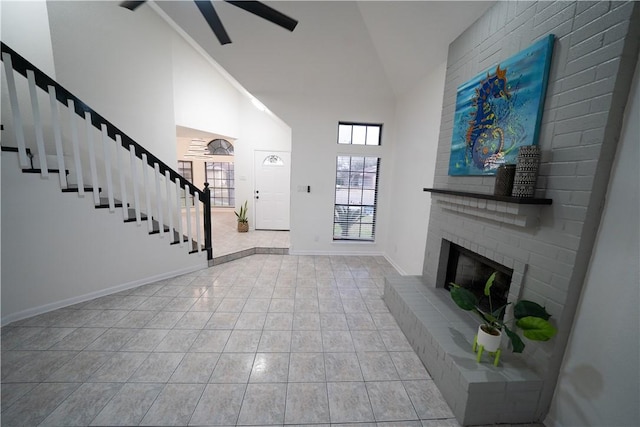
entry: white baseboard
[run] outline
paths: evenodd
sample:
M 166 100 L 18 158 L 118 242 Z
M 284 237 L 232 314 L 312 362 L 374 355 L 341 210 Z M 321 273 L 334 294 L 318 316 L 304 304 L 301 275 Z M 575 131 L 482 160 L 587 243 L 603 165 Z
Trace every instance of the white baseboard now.
M 408 274 L 401 268 L 391 259 L 386 255 L 384 255 L 384 257 L 396 270 L 399 274 L 403 276 L 407 276 Z
M 23 310 L 9 315 L 0 319 L 0 325 L 5 326 L 13 322 L 31 317 L 87 301 L 133 288 L 162 280 L 179 276 L 203 269 L 208 268 L 207 263 L 205 262 L 201 265 L 191 266 L 186 268 L 164 273 L 157 275 L 144 278 L 86 294 Z
M 384 256 L 383 252 L 371 252 L 349 251 L 345 251 L 343 252 L 336 250 L 319 251 L 315 250 L 292 250 L 290 247 L 289 251 L 289 255 L 306 256 L 364 256 Z

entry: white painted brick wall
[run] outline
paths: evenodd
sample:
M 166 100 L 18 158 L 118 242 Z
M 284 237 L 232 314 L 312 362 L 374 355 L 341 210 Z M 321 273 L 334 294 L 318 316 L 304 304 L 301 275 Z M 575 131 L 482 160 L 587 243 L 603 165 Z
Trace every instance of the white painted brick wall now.
M 543 153 L 537 188 L 537 196 L 553 198 L 553 205 L 541 208 L 540 226 L 526 229 L 444 210 L 437 204 L 432 204 L 423 271 L 423 282 L 434 285 L 439 263 L 441 239 L 446 238 L 487 256 L 522 267 L 523 274 L 521 294 L 542 304 L 552 313 L 563 338 L 557 337 L 555 343 L 528 343 L 526 351 L 537 362 L 539 371 L 547 374 L 539 415 L 546 412 L 557 373 L 548 366 L 559 366 L 573 314 L 564 307 L 577 301 L 589 258 L 607 182 L 638 49 L 639 5 L 631 2 L 499 2 L 450 45 L 434 183 L 435 188 L 492 194 L 494 177 L 448 177 L 450 149 L 457 87 L 550 33 L 556 34 L 556 39 L 539 142 Z

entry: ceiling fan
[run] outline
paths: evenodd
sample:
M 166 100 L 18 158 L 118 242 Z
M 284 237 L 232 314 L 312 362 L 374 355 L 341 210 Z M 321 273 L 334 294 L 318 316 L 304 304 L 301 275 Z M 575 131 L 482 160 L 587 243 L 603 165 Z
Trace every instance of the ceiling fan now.
M 259 1 L 237 1 L 225 0 L 226 2 L 271 22 L 290 31 L 294 30 L 298 22 L 291 18 Z M 222 45 L 232 43 L 215 9 L 211 0 L 194 0 L 201 13 Z M 147 1 L 143 0 L 141 1 L 121 1 L 120 6 L 133 11 Z

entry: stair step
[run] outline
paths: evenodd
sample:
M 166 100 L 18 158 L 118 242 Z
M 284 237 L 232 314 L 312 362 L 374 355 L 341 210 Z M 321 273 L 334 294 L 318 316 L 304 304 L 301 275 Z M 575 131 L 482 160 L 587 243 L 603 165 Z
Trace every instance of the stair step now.
M 107 198 L 101 197 L 100 200 L 100 204 L 94 206 L 99 209 L 105 208 L 109 208 L 109 199 Z M 114 206 L 118 208 L 123 207 L 123 206 L 122 202 L 116 199 L 114 199 Z
M 19 151 L 18 147 L 8 146 L 1 146 L 1 151 L 8 152 L 19 152 Z M 31 150 L 30 148 L 26 148 L 27 155 L 31 155 Z
M 152 231 L 148 233 L 151 235 L 154 234 L 159 234 L 160 230 L 158 221 L 152 219 Z M 165 225 L 163 226 L 164 232 L 170 232 L 170 230 L 168 226 Z
M 78 192 L 79 188 L 77 184 L 69 184 L 66 189 L 62 189 L 62 192 Z M 84 185 L 84 191 L 87 192 L 93 192 L 93 187 L 89 185 Z M 98 188 L 98 191 L 100 192 L 103 190 L 100 188 Z
M 185 235 L 182 236 L 182 241 L 180 241 L 180 233 L 176 230 L 170 230 L 169 226 L 163 225 L 164 232 L 173 234 L 169 245 L 184 243 L 189 244 L 189 238 Z M 76 193 L 80 190 L 77 184 L 70 184 L 61 192 L 68 193 Z M 94 207 L 100 209 L 109 208 L 109 200 L 105 197 L 100 197 L 100 203 Z M 152 231 L 148 234 L 159 234 L 160 226 L 158 220 L 152 219 Z M 135 214 L 135 209 L 128 208 L 128 219 L 123 221 L 126 223 L 136 221 Z M 191 249 L 188 254 L 198 253 L 198 243 L 191 239 L 190 244 Z M 21 169 L 25 173 L 41 173 L 41 168 L 33 168 Z M 2 146 L 2 151 L 13 152 L 18 152 L 18 148 Z M 84 192 L 93 192 L 93 186 L 89 185 L 84 185 Z M 123 207 L 122 201 L 114 199 L 114 205 L 119 208 Z M 48 173 L 60 173 L 60 169 L 48 168 Z M 141 213 L 141 220 L 147 221 L 148 217 Z M 201 244 L 201 251 L 205 252 L 209 249 Z M 71 178 L 70 172 L 67 168 L 64 173 Z M 102 188 L 98 188 L 98 192 L 102 193 Z M 27 153 L 31 154 L 31 150 L 27 149 Z
M 128 219 L 124 220 L 125 223 L 134 222 L 136 222 L 136 214 L 135 209 L 129 208 L 128 211 Z M 141 219 L 142 221 L 146 221 L 148 219 L 146 215 L 142 213 L 141 214 Z
M 41 173 L 42 171 L 42 169 L 38 168 L 30 168 L 26 169 L 22 169 L 22 172 L 25 173 Z M 55 169 L 49 168 L 46 170 L 50 173 L 60 173 L 60 171 L 59 169 Z M 65 174 L 67 175 L 69 174 L 69 170 L 65 170 Z

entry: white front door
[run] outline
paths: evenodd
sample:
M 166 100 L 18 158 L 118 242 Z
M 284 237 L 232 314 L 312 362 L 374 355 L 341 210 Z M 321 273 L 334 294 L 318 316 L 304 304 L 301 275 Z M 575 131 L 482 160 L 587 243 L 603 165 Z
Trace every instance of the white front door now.
M 290 152 L 255 151 L 254 157 L 255 167 L 255 183 L 254 187 L 255 209 L 255 228 L 271 230 L 289 230 L 290 226 Z

